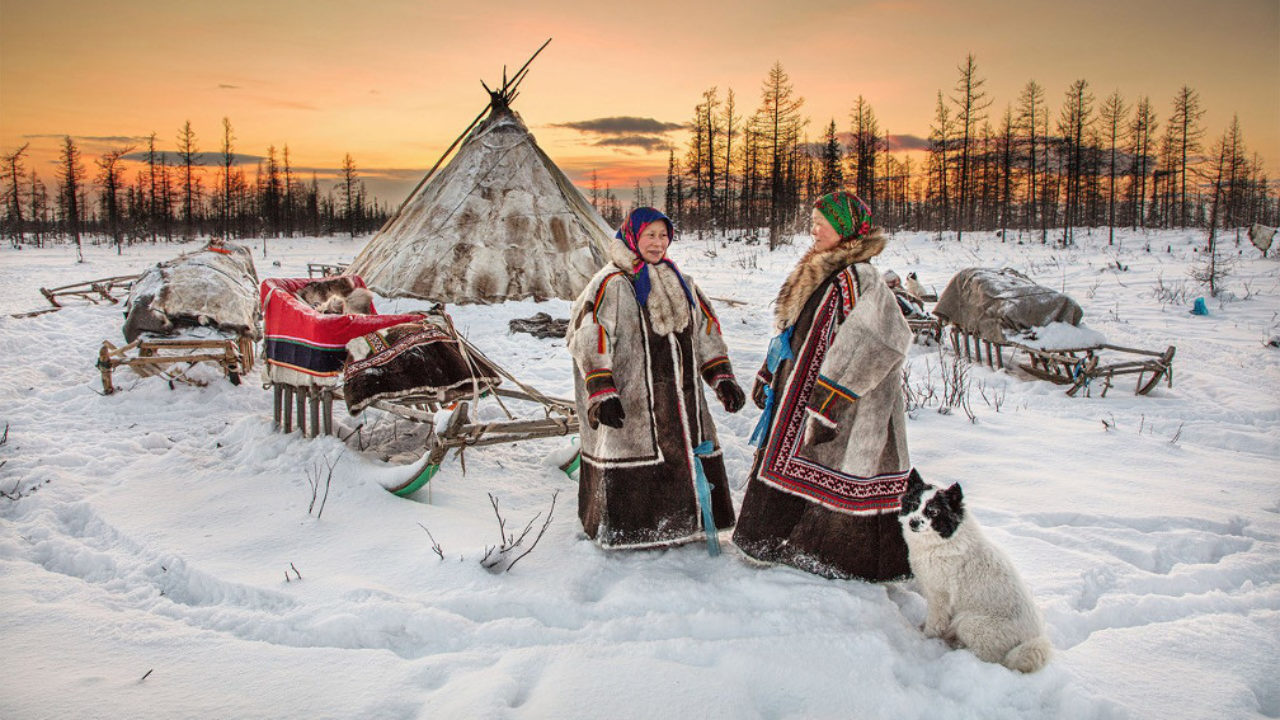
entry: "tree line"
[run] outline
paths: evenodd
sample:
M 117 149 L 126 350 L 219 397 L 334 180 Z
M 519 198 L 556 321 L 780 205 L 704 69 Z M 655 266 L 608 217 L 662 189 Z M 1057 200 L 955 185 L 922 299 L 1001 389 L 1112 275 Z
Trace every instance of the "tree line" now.
M 119 250 L 130 243 L 214 236 L 222 238 L 312 236 L 346 233 L 352 236 L 378 229 L 389 216 L 389 209 L 370 197 L 351 154 L 344 155 L 337 182 L 324 189 L 313 171 L 307 180 L 294 169 L 287 144 L 279 152 L 271 145 L 250 179 L 236 153 L 236 137 L 230 120 L 224 117 L 217 152 L 202 152 L 189 120 L 176 135 L 176 152 L 158 148 L 156 132 L 151 134 L 143 147 L 125 146 L 109 150 L 93 160 L 93 175 L 87 168 L 81 151 L 71 136 L 65 136 L 60 146 L 53 188 L 26 166 L 28 144 L 0 157 L 0 189 L 3 193 L 3 235 L 13 243 L 35 244 L 70 239 L 80 248 L 83 235 L 109 238 Z M 128 162 L 137 166 L 130 179 Z
M 1149 96 L 1127 101 L 1117 90 L 1099 101 L 1087 80 L 1077 80 L 1063 93 L 1055 113 L 1042 86 L 1029 80 L 1015 100 L 996 113 L 972 54 L 957 69 L 957 80 L 949 93 L 938 92 L 924 154 L 890 153 L 893 136 L 881 126 L 870 103 L 861 95 L 852 102 L 846 133 L 831 119 L 817 142 L 809 140 L 803 102 L 780 63 L 775 63 L 761 85 L 759 105 L 745 117 L 732 88 L 722 98 L 716 86 L 704 91 L 695 105 L 685 152 L 669 151 L 664 208 L 685 229 L 754 237 L 767 228 L 771 248 L 787 234 L 807 227 L 811 199 L 837 188 L 852 189 L 870 205 L 878 223 L 890 228 L 954 233 L 957 240 L 969 231 L 1016 231 L 1046 243 L 1072 244 L 1076 227 L 1107 227 L 1113 242 L 1115 228 L 1238 227 L 1256 222 L 1280 225 L 1280 201 L 1257 153 L 1248 153 L 1236 116 L 1210 147 L 1205 144 L 1204 110 L 1196 90 L 1184 86 L 1178 91 L 1163 122 Z M 603 214 L 621 216 L 621 205 L 607 187 L 604 198 L 593 192 L 592 201 Z M 646 195 L 637 182 L 637 199 L 659 204 L 654 191 Z

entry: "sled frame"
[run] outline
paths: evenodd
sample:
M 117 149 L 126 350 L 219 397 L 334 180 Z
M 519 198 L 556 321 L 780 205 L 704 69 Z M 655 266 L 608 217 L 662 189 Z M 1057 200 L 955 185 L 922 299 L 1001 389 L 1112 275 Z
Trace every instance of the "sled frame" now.
M 314 263 L 308 263 L 307 268 L 309 278 L 325 278 L 339 276 L 346 272 L 348 265 L 344 264 Z
M 1104 397 L 1119 375 L 1136 375 L 1135 395 L 1148 395 L 1163 379 L 1171 389 L 1173 377 L 1172 363 L 1177 348 L 1171 344 L 1162 352 L 1105 344 L 1090 347 L 1044 350 L 1017 343 L 1000 343 L 984 339 L 952 324 L 950 333 L 953 352 L 967 360 L 996 369 L 1006 369 L 1005 352 L 1007 348 L 1011 362 L 1016 352 L 1025 353 L 1027 360 L 1019 368 L 1035 377 L 1066 386 L 1066 394 L 1074 397 L 1083 389 L 1085 396 L 1091 396 L 1093 380 L 1101 380 L 1100 397 Z M 1139 357 L 1103 363 L 1103 351 Z
M 64 307 L 60 301 L 69 298 L 78 298 L 96 305 L 104 301 L 116 305 L 119 301 L 117 295 L 126 296 L 130 290 L 133 282 L 137 280 L 140 275 L 123 275 L 91 280 L 53 288 L 40 288 L 40 292 L 54 308 Z
M 103 341 L 96 364 L 101 374 L 104 393 L 110 395 L 116 391 L 112 374 L 117 368 L 128 367 L 139 377 L 161 376 L 168 380 L 171 387 L 177 382 L 193 385 L 205 384 L 186 376 L 185 371 L 201 361 L 218 365 L 232 385 L 239 385 L 243 375 L 251 371 L 254 363 L 254 341 L 250 335 L 241 334 L 234 339 L 137 339 L 119 348 L 109 341 Z
M 411 395 L 374 401 L 370 406 L 406 421 L 423 424 L 429 428 L 424 461 L 403 484 L 388 489 L 396 495 L 406 496 L 426 485 L 439 469 L 449 450 L 455 449 L 459 455 L 467 448 L 519 442 L 527 440 L 576 434 L 580 428 L 575 401 L 548 396 L 523 383 L 458 334 L 449 321 L 446 329 L 459 344 L 465 356 L 485 358 L 498 372 L 500 376 L 514 384 L 517 388 L 495 387 L 449 405 L 452 413 L 443 431 L 436 428 L 437 415 L 443 409 L 435 397 Z M 275 427 L 286 433 L 292 432 L 295 424 L 303 437 L 334 434 L 333 402 L 343 397 L 340 387 L 324 385 L 296 386 L 280 383 L 267 383 L 273 390 L 273 420 Z M 486 395 L 495 398 L 507 415 L 507 420 L 481 422 L 472 418 L 473 404 Z M 541 406 L 542 417 L 523 419 L 515 417 L 502 402 L 502 398 L 532 402 Z M 577 456 L 560 469 L 569 475 L 576 469 Z

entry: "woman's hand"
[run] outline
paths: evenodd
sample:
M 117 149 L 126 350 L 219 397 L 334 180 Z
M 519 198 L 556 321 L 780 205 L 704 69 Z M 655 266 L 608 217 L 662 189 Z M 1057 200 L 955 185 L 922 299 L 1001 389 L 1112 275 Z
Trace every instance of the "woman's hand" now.
M 752 393 L 752 399 L 757 408 L 764 410 L 767 401 L 766 389 L 771 381 L 771 377 L 766 377 L 767 370 L 762 370 L 756 376 L 754 381 Z
M 739 385 L 733 379 L 726 379 L 721 381 L 716 385 L 715 390 L 716 396 L 721 402 L 725 410 L 730 413 L 736 413 L 742 408 L 745 403 L 745 394 Z
M 625 411 L 619 397 L 613 396 L 588 407 L 587 418 L 591 428 L 595 429 L 601 424 L 617 429 L 624 427 Z

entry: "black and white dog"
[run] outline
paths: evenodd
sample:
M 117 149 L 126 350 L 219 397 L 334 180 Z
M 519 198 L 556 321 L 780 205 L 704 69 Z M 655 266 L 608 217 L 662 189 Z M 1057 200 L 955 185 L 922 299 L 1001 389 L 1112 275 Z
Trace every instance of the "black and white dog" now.
M 927 637 L 939 637 L 952 646 L 969 648 L 982 661 L 999 663 L 1019 672 L 1034 672 L 1046 664 L 1052 652 L 1039 611 L 1008 556 L 987 541 L 975 519 L 966 513 L 961 489 L 957 483 L 943 489 L 928 484 L 913 469 L 899 515 L 909 553 L 909 564 L 928 605 L 924 632 Z

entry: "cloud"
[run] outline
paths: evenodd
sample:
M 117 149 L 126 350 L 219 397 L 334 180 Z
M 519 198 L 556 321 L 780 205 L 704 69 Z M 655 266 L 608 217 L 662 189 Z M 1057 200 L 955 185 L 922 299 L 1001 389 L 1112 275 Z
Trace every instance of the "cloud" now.
M 596 146 L 616 148 L 626 148 L 631 147 L 640 148 L 648 152 L 669 150 L 673 147 L 665 138 L 645 135 L 627 135 L 615 137 L 604 138 L 592 144 Z
M 225 83 L 221 83 L 217 85 L 217 89 L 228 90 L 236 90 L 241 89 L 241 86 Z
M 563 123 L 552 124 L 551 127 L 564 128 L 586 133 L 610 135 L 660 134 L 672 131 L 683 129 L 684 125 L 680 123 L 668 123 L 649 118 L 626 116 L 620 116 Z
M 908 134 L 888 135 L 888 142 L 890 151 L 901 151 L 926 150 L 930 147 L 928 139 Z
M 195 164 L 204 167 L 220 167 L 223 163 L 222 153 L 208 152 L 200 152 L 195 155 Z M 181 156 L 175 151 L 158 150 L 156 154 L 158 163 L 163 160 L 172 168 L 182 164 Z M 265 156 L 233 153 L 233 166 L 256 165 L 259 161 L 266 160 Z M 147 151 L 136 151 L 125 155 L 124 159 L 137 162 L 147 162 Z
M 95 136 L 69 135 L 75 141 L 90 143 L 134 143 L 147 141 L 149 137 L 143 136 Z M 22 136 L 26 139 L 48 139 L 61 140 L 68 136 L 66 134 L 30 134 Z
M 651 118 L 628 116 L 616 116 L 553 124 L 548 127 L 567 129 L 595 137 L 593 146 L 609 148 L 624 153 L 629 150 L 638 150 L 648 153 L 668 150 L 674 147 L 665 136 L 667 133 L 685 129 L 685 125 L 678 123 L 668 123 Z
M 907 134 L 895 134 L 887 136 L 888 148 L 890 152 L 921 151 L 929 149 L 929 139 Z M 853 134 L 849 132 L 839 132 L 835 135 L 847 155 L 849 148 L 854 139 Z M 808 151 L 819 156 L 825 148 L 825 140 L 821 139 L 809 142 L 805 147 Z

